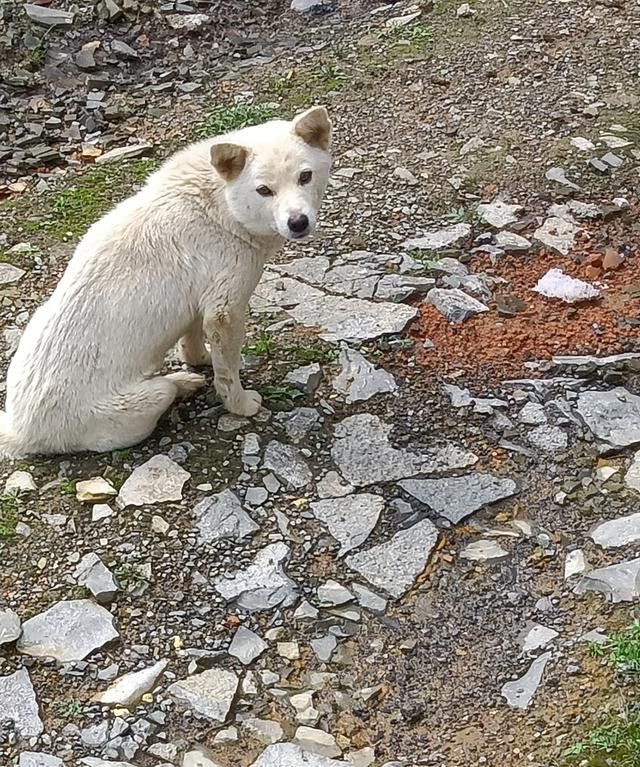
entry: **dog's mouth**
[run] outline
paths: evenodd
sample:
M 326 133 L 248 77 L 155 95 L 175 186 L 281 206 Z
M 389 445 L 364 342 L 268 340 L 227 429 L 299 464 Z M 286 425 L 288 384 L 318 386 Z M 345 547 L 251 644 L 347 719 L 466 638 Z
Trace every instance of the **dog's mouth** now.
M 289 240 L 301 240 L 309 237 L 311 233 L 310 229 L 306 230 L 306 231 L 298 233 L 292 232 L 288 232 L 287 236 Z

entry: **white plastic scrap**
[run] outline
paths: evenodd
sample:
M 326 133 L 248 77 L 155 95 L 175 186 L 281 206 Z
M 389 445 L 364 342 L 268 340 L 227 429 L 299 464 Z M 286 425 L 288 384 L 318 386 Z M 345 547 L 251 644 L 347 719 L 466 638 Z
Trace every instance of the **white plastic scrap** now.
M 582 301 L 592 300 L 600 296 L 600 289 L 594 285 L 567 275 L 561 270 L 557 268 L 553 268 L 540 278 L 537 284 L 532 290 L 548 298 L 556 298 L 570 304 Z

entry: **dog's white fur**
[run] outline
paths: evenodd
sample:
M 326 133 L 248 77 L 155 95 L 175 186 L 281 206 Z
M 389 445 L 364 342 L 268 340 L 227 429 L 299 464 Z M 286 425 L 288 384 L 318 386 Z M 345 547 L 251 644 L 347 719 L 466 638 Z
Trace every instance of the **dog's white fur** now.
M 194 144 L 172 156 L 149 180 L 140 192 L 118 205 L 87 231 L 50 299 L 35 312 L 21 339 L 7 374 L 6 412 L 0 412 L 0 454 L 13 458 L 29 454 L 114 450 L 145 440 L 174 399 L 200 388 L 206 380 L 200 374 L 183 371 L 159 376 L 166 352 L 179 341 L 183 361 L 190 365 L 213 364 L 216 388 L 229 412 L 252 416 L 261 408 L 260 394 L 241 388 L 239 372 L 247 303 L 262 273 L 266 260 L 275 255 L 285 239 L 296 239 L 313 231 L 330 170 L 330 123 L 325 108 L 315 107 L 291 121 L 273 121 Z M 289 219 L 303 214 L 310 220 L 306 231 L 295 233 L 288 228 Z M 303 171 L 312 171 L 311 181 L 300 184 Z M 267 186 L 273 196 L 262 196 L 256 189 Z

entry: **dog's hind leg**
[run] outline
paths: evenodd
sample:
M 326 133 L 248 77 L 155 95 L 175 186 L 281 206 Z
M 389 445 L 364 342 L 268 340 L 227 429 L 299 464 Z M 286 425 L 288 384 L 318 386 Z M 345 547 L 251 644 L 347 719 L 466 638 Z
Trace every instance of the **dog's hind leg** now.
M 190 326 L 184 336 L 180 339 L 179 346 L 181 359 L 187 364 L 195 367 L 211 365 L 211 356 L 206 349 L 204 341 L 203 324 L 202 317 L 197 317 Z
M 164 376 L 155 376 L 132 385 L 114 395 L 111 399 L 100 403 L 95 409 L 93 417 L 86 426 L 83 443 L 80 449 L 102 452 L 130 447 L 146 439 L 154 430 L 159 420 L 176 398 L 187 396 L 205 384 L 206 379 L 198 374 L 181 371 Z

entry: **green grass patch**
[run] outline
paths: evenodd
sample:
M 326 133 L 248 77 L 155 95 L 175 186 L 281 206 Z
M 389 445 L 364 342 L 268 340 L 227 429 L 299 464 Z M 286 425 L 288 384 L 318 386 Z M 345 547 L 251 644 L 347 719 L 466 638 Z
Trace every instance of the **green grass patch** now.
M 408 255 L 421 265 L 425 272 L 430 272 L 436 267 L 440 259 L 440 255 L 436 251 L 428 250 L 412 249 Z
M 591 654 L 597 658 L 606 658 L 607 664 L 617 672 L 626 675 L 636 677 L 640 676 L 640 620 L 636 620 L 628 629 L 623 632 L 611 635 L 605 644 L 591 644 L 589 648 Z
M 24 223 L 25 231 L 29 234 L 39 233 L 58 241 L 66 241 L 79 236 L 113 206 L 131 194 L 135 187 L 141 185 L 149 174 L 158 167 L 158 160 L 142 158 L 102 167 L 95 167 L 80 175 L 70 185 L 23 198 L 9 199 L 0 203 L 0 222 L 13 219 Z
M 638 704 L 624 706 L 618 713 L 608 715 L 607 720 L 591 731 L 583 740 L 567 749 L 564 755 L 568 764 L 577 764 L 585 767 L 640 767 L 640 708 Z
M 312 363 L 331 363 L 336 357 L 336 351 L 332 349 L 323 346 L 317 343 L 307 345 L 294 345 L 287 347 L 286 352 L 298 362 L 307 364 Z
M 62 494 L 67 495 L 75 495 L 76 491 L 76 483 L 72 480 L 68 478 L 63 478 L 60 482 L 59 486 Z
M 244 353 L 255 356 L 263 356 L 270 357 L 276 349 L 277 343 L 274 336 L 266 331 L 262 330 L 254 343 L 246 346 L 243 350 Z
M 16 528 L 19 520 L 17 510 L 18 502 L 16 497 L 10 494 L 0 495 L 0 540 L 6 540 L 12 538 L 15 534 Z
M 256 103 L 231 106 L 225 106 L 217 107 L 209 113 L 204 122 L 197 130 L 197 137 L 205 138 L 260 124 L 278 116 L 278 109 L 274 105 L 265 103 Z
M 76 700 L 68 700 L 64 701 L 54 701 L 51 706 L 53 713 L 60 719 L 64 721 L 71 719 L 77 719 L 82 718 L 84 710 L 81 702 Z
M 264 400 L 271 403 L 285 405 L 293 405 L 296 401 L 304 396 L 302 392 L 295 388 L 287 385 L 276 386 L 266 385 L 258 391 Z

